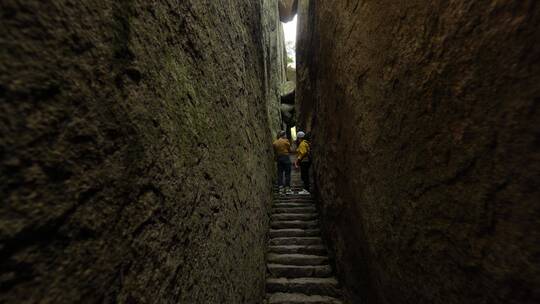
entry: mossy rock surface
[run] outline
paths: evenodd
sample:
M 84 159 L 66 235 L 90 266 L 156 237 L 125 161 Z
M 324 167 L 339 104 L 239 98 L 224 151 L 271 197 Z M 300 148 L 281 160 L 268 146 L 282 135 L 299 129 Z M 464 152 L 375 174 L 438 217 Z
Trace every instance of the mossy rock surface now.
M 315 1 L 299 0 L 296 98 L 299 127 L 312 130 L 313 169 L 321 200 L 320 207 L 326 237 L 334 251 L 338 272 L 352 295 L 351 303 L 474 304 L 478 303 L 515 304 L 539 302 L 540 247 L 538 240 L 540 205 L 540 172 L 538 103 L 540 94 L 539 36 L 540 6 L 524 1 L 464 1 L 439 2 L 426 0 L 404 1 Z
M 270 150 L 272 134 L 279 126 L 279 85 L 283 79 L 282 41 L 277 4 L 273 1 L 159 1 L 150 5 L 147 1 L 94 1 L 90 4 L 76 1 L 7 1 L 0 3 L 2 48 L 0 52 L 0 203 L 1 303 L 86 303 L 109 302 L 132 303 L 258 303 L 264 293 L 264 245 L 274 169 Z

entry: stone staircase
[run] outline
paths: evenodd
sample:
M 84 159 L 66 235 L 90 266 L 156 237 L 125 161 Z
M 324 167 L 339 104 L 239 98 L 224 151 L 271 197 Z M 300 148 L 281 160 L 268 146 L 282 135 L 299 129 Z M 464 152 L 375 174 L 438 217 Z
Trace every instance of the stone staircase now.
M 342 304 L 339 284 L 334 275 L 328 260 L 327 252 L 320 236 L 318 214 L 314 201 L 310 196 L 302 195 L 283 195 L 279 194 L 276 187 L 270 225 L 267 255 L 266 304 Z M 293 171 L 292 180 L 293 191 L 297 193 L 300 189 L 299 172 Z

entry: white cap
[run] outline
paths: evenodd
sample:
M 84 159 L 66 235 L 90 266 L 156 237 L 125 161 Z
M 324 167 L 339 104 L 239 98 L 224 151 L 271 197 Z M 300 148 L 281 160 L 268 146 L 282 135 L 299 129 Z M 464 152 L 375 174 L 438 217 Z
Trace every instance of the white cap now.
M 300 131 L 296 134 L 298 138 L 303 138 L 305 135 L 305 133 L 301 131 Z

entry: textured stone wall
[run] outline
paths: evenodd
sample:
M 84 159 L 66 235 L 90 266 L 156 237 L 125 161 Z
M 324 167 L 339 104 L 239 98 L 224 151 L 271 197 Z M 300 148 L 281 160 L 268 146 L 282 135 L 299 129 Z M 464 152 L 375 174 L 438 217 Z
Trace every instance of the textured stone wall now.
M 299 1 L 298 82 L 297 99 L 300 103 L 302 127 L 312 128 L 314 136 L 315 179 L 318 185 L 326 237 L 334 250 L 339 275 L 348 288 L 353 303 L 536 303 L 540 301 L 539 260 L 540 169 L 538 104 L 540 100 L 540 8 L 536 1 L 423 1 L 365 0 L 361 1 Z
M 311 126 L 313 117 L 314 98 L 312 94 L 316 91 L 312 87 L 312 80 L 316 76 L 317 63 L 313 60 L 317 57 L 313 55 L 318 51 L 317 42 L 318 36 L 314 30 L 315 24 L 314 25 L 315 14 L 311 13 L 310 6 L 314 6 L 317 2 L 308 0 L 298 0 L 297 27 L 296 58 L 296 81 L 298 85 L 296 85 L 296 101 L 295 105 L 296 109 L 297 125 L 303 128 Z
M 277 0 L 279 10 L 280 20 L 283 22 L 288 22 L 292 20 L 297 12 L 298 0 Z
M 140 0 L 102 1 L 21 1 L 8 0 L 0 2 L 0 303 L 257 303 L 264 292 L 264 239 L 267 227 L 266 211 L 271 195 L 272 162 L 270 129 L 279 126 L 279 77 L 268 67 L 280 65 L 277 47 L 281 38 L 279 27 L 269 27 L 270 20 L 279 25 L 277 3 L 268 1 L 146 1 Z
M 276 138 L 278 130 L 282 129 L 282 119 L 280 109 L 280 103 L 276 103 L 275 100 L 280 100 L 280 88 L 281 84 L 287 81 L 285 44 L 283 28 L 280 19 L 281 14 L 279 13 L 278 4 L 275 0 L 262 0 L 262 10 L 261 15 L 263 27 L 263 54 L 266 59 L 264 63 L 264 72 L 262 75 L 264 80 L 267 101 L 269 99 L 268 114 L 272 138 Z

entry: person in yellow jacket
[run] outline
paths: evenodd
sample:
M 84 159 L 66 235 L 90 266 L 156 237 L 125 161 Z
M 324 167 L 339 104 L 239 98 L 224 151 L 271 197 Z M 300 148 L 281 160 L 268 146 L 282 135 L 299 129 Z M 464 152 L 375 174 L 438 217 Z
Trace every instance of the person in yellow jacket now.
M 278 139 L 273 142 L 273 146 L 277 162 L 278 184 L 280 194 L 293 194 L 290 187 L 291 175 L 291 161 L 289 156 L 290 150 L 290 143 L 286 136 L 286 132 L 281 130 L 278 134 Z
M 301 173 L 301 177 L 304 186 L 302 191 L 297 194 L 306 195 L 310 195 L 310 184 L 309 169 L 311 164 L 309 134 L 310 133 L 306 134 L 301 131 L 297 133 L 297 136 L 299 143 L 296 151 L 297 155 L 297 159 L 295 163 L 295 168 L 300 167 Z

